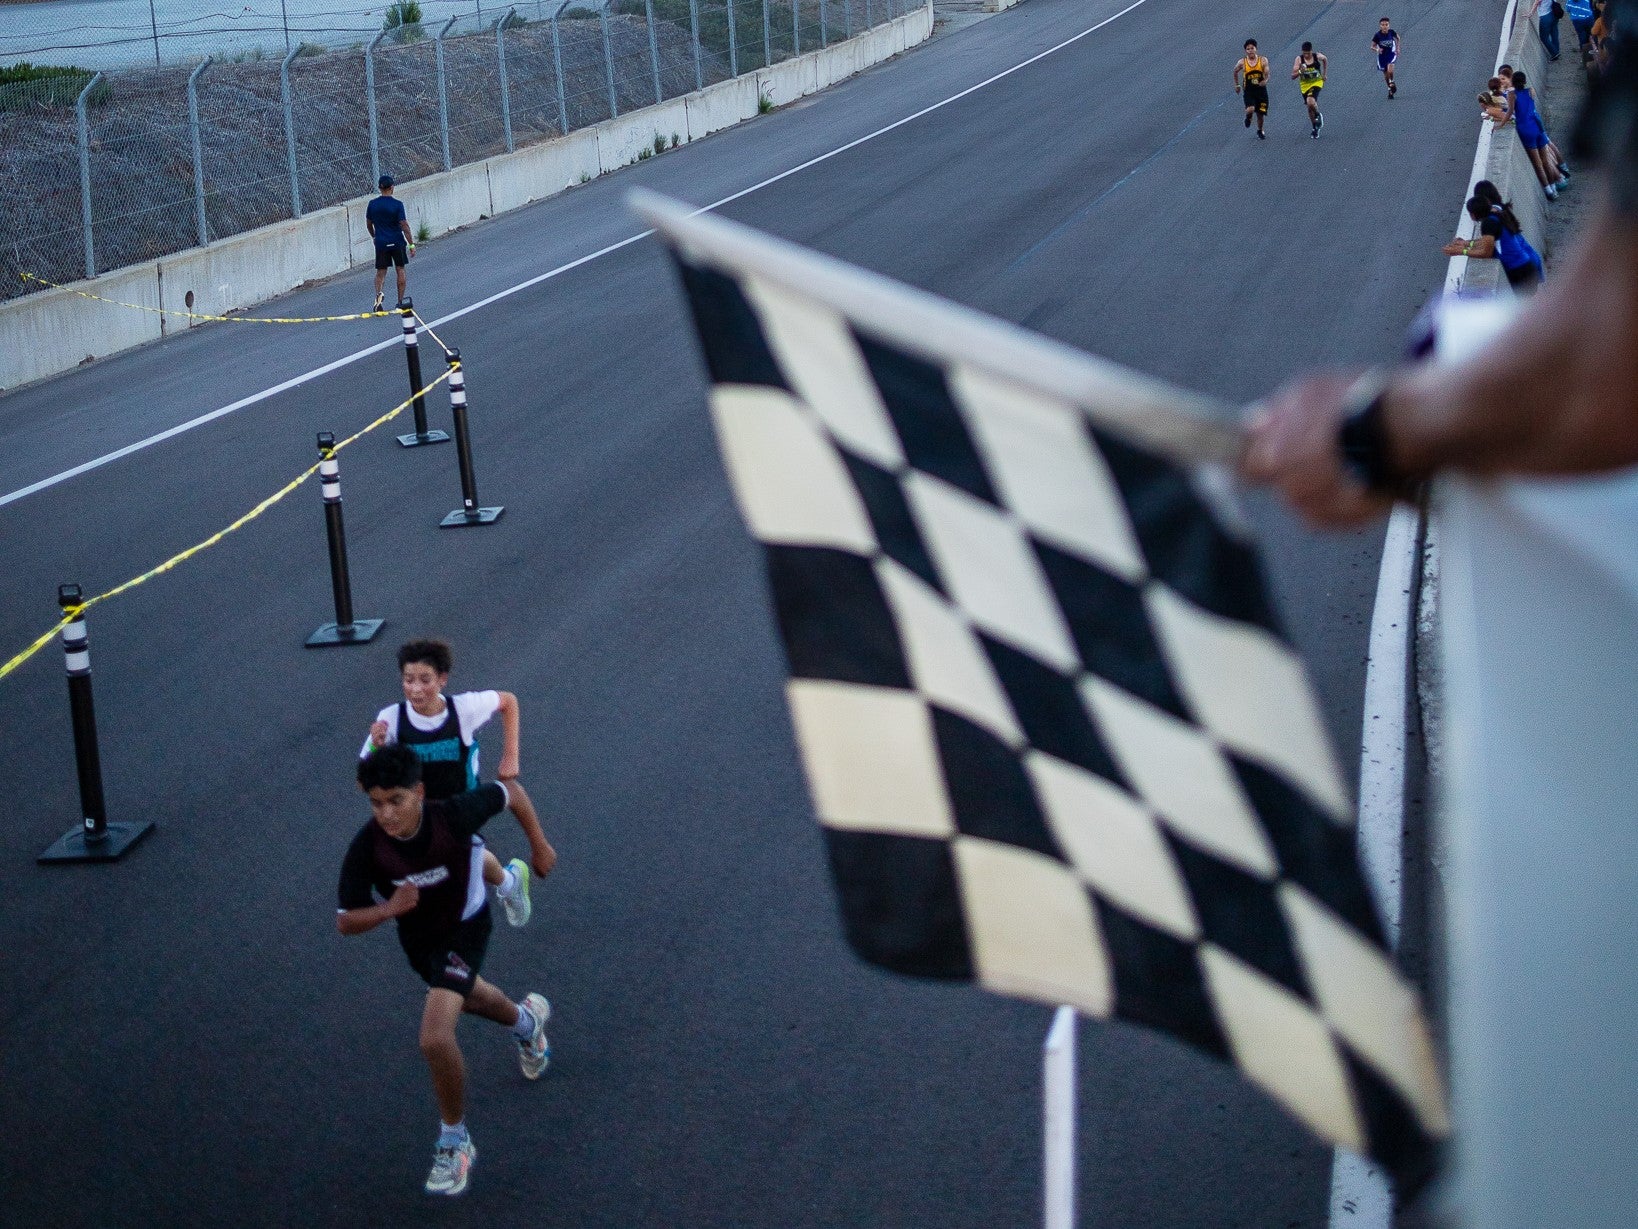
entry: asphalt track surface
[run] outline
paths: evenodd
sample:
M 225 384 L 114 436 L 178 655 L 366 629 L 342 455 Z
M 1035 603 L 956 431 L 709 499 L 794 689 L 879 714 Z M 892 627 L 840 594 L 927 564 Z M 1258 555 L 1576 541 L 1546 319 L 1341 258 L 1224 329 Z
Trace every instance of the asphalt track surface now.
M 859 966 L 844 950 L 780 695 L 781 669 L 755 553 L 735 518 L 704 414 L 702 376 L 661 251 L 645 240 L 441 328 L 468 366 L 480 493 L 508 511 L 488 530 L 440 531 L 437 519 L 460 502 L 451 447 L 406 451 L 376 435 L 341 458 L 357 612 L 390 621 L 370 648 L 306 652 L 301 641 L 331 615 L 317 487 L 307 487 L 219 547 L 91 613 L 104 774 L 113 818 L 152 817 L 159 831 L 119 866 L 37 869 L 33 857 L 78 819 L 60 653 L 53 647 L 0 685 L 4 770 L 0 1095 L 11 1145 L 0 1151 L 0 1223 L 16 1226 L 510 1224 L 581 1226 L 1023 1226 L 1039 1220 L 1039 1049 L 1049 1011 L 958 987 L 912 983 Z M 1249 399 L 1298 369 L 1387 357 L 1434 288 L 1472 152 L 1472 84 L 1488 69 L 1501 0 L 1416 0 L 1392 10 L 1407 43 L 1399 100 L 1385 101 L 1364 45 L 1379 13 L 1361 0 L 1149 0 L 1114 23 L 962 100 L 732 203 L 724 213 L 1219 396 Z M 524 702 L 524 773 L 563 857 L 522 933 L 498 924 L 485 973 L 514 996 L 538 987 L 554 1000 L 552 1074 L 528 1085 L 501 1030 L 463 1023 L 478 1166 L 464 1200 L 434 1203 L 420 1192 L 436 1120 L 415 1036 L 421 992 L 388 933 L 343 941 L 332 927 L 335 868 L 364 813 L 350 760 L 374 710 L 396 696 L 393 647 L 411 634 L 445 634 L 457 644 L 456 687 L 506 686 Z M 403 395 L 397 347 L 0 509 L 5 575 L 0 641 L 8 653 L 50 624 L 57 583 L 101 591 L 215 531 L 312 462 L 314 430 L 353 431 Z M 431 319 L 636 232 L 620 198 L 634 185 L 709 204 L 986 79 L 1125 8 L 1125 0 L 1032 0 L 795 107 L 425 247 L 411 269 L 416 300 Z M 1329 1154 L 1229 1071 L 1147 1031 L 1091 1025 L 1082 1030 L 1082 1217 L 1100 1229 L 1324 1226 Z M 0 399 L 0 496 L 396 334 L 389 323 L 306 327 L 211 326 Z M 1345 761 L 1359 745 L 1363 656 L 1381 532 L 1318 538 L 1253 500 L 1279 599 L 1313 668 Z M 1276 68 L 1269 141 L 1247 137 L 1228 78 L 1245 36 L 1258 36 Z M 1324 138 L 1311 142 L 1286 66 L 1305 37 L 1332 56 Z M 369 300 L 363 272 L 286 297 L 277 315 L 357 310 Z M 489 833 L 503 857 L 523 850 L 504 817 Z

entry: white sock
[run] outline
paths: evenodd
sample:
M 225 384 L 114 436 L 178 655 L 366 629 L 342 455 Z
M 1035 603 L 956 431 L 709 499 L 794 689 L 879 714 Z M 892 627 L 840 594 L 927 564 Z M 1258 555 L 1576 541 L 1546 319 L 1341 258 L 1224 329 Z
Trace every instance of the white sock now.
M 508 897 L 515 896 L 519 889 L 520 879 L 515 870 L 507 865 L 503 870 L 503 879 L 496 889 L 499 895 Z
M 537 1022 L 528 1007 L 520 1003 L 516 1005 L 519 1013 L 517 1021 L 512 1029 L 514 1036 L 521 1040 L 529 1040 L 533 1035 Z
M 468 1140 L 469 1136 L 463 1120 L 453 1125 L 440 1122 L 441 1129 L 438 1144 L 440 1148 L 458 1146 Z

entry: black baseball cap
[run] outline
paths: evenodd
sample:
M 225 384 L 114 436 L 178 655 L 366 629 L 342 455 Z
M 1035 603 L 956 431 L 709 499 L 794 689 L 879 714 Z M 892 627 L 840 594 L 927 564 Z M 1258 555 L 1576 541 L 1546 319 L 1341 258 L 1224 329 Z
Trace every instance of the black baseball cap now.
M 378 187 L 382 188 L 386 188 L 394 186 L 394 179 L 391 175 L 383 174 L 378 178 Z

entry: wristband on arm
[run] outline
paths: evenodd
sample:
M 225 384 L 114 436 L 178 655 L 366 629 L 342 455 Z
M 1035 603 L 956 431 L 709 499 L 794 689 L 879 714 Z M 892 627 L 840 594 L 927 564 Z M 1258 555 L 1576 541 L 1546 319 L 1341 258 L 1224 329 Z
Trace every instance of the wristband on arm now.
M 1344 413 L 1338 430 L 1337 445 L 1345 468 L 1369 490 L 1399 498 L 1413 498 L 1420 483 L 1395 469 L 1390 458 L 1384 415 L 1384 404 L 1390 375 L 1381 369 L 1367 372 L 1358 379 L 1346 394 Z

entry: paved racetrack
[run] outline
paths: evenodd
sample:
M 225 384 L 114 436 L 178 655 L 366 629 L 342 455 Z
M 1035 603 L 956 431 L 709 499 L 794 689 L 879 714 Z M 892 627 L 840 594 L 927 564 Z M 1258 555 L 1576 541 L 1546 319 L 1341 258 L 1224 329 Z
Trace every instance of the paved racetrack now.
M 1024 1226 L 1039 1218 L 1039 1047 L 1049 1012 L 958 987 L 913 984 L 861 967 L 844 951 L 780 696 L 781 667 L 755 555 L 732 510 L 703 411 L 703 381 L 660 250 L 645 240 L 440 327 L 468 368 L 480 493 L 508 510 L 495 528 L 447 532 L 436 521 L 460 502 L 451 447 L 404 451 L 378 434 L 341 457 L 358 614 L 389 619 L 370 648 L 306 652 L 301 641 L 331 615 L 317 487 L 306 487 L 224 544 L 90 614 L 104 768 L 113 818 L 153 817 L 159 832 L 118 866 L 42 869 L 33 857 L 78 819 L 60 653 L 53 647 L 0 686 L 5 737 L 0 1082 L 10 1141 L 0 1160 L 0 1225 L 121 1225 Z M 1115 22 L 983 90 L 731 203 L 724 213 L 1214 394 L 1247 399 L 1309 365 L 1386 357 L 1443 273 L 1437 250 L 1460 205 L 1501 0 L 1415 0 L 1391 11 L 1407 43 L 1398 101 L 1383 99 L 1365 45 L 1379 12 L 1358 0 L 1149 0 Z M 363 811 L 350 761 L 375 709 L 396 696 L 393 647 L 410 634 L 448 635 L 457 646 L 456 686 L 514 689 L 524 703 L 524 773 L 563 857 L 522 933 L 498 924 L 485 973 L 515 996 L 539 987 L 555 1002 L 553 1073 L 527 1085 L 500 1029 L 463 1024 L 478 1163 L 468 1196 L 446 1207 L 419 1192 L 437 1123 L 415 1034 L 421 992 L 388 933 L 342 940 L 332 926 L 335 869 Z M 403 395 L 397 346 L 0 509 L 0 647 L 8 654 L 50 624 L 58 582 L 101 591 L 219 528 L 314 460 L 314 430 L 354 431 Z M 991 77 L 1118 12 L 1128 0 L 1031 0 L 798 106 L 422 248 L 411 275 L 424 315 L 437 317 L 636 232 L 620 198 L 639 184 L 703 204 L 727 196 Z M 1229 1072 L 1152 1033 L 1092 1025 L 1083 1030 L 1083 1223 L 1101 1229 L 1308 1229 L 1325 1224 L 1328 1154 Z M 0 399 L 0 496 L 397 334 L 389 323 L 301 327 L 211 326 Z M 1256 500 L 1278 594 L 1313 667 L 1346 761 L 1358 748 L 1365 634 L 1381 532 L 1319 539 Z M 1269 141 L 1243 131 L 1228 74 L 1245 36 L 1258 36 L 1276 68 Z M 1303 37 L 1333 57 L 1323 139 L 1311 142 L 1287 68 Z M 278 315 L 360 310 L 370 297 L 363 272 L 286 297 Z M 490 832 L 503 857 L 523 850 L 505 818 Z

